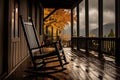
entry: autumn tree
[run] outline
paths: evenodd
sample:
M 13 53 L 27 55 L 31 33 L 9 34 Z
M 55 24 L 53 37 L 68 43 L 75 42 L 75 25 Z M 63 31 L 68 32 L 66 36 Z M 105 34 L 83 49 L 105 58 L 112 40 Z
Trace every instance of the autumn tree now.
M 69 24 L 69 23 L 71 20 L 70 10 L 60 9 L 59 9 L 56 11 L 51 15 L 44 21 L 44 27 L 48 29 L 45 30 L 49 30 L 49 28 L 53 27 L 55 29 L 60 31 L 60 33 L 62 29 L 63 30 L 65 26 L 65 25 Z M 45 10 L 44 8 L 44 18 L 51 12 L 55 9 L 50 9 L 46 8 Z M 74 13 L 74 20 L 76 20 L 76 17 Z M 45 31 L 44 30 L 44 32 L 45 32 Z

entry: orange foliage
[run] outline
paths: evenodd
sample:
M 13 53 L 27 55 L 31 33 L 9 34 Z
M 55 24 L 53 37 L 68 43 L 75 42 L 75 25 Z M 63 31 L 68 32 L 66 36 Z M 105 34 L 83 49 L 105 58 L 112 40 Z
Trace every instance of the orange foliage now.
M 59 30 L 63 30 L 66 24 L 68 24 L 71 20 L 71 15 L 69 10 L 62 9 L 58 9 L 60 10 L 55 11 L 51 16 L 44 21 L 44 27 L 47 27 L 45 26 L 50 27 L 51 27 L 55 28 Z M 44 17 L 46 17 L 49 13 L 53 11 L 55 9 L 50 9 L 46 8 L 45 10 L 44 8 Z M 76 20 L 76 16 L 74 14 L 74 20 Z

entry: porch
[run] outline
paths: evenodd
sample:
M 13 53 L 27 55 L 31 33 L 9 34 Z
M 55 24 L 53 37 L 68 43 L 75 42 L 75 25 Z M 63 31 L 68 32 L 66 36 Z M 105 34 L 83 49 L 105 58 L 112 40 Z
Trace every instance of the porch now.
M 39 75 L 35 76 L 37 75 L 31 75 L 27 73 L 24 72 L 24 70 L 31 65 L 29 58 L 22 63 L 10 76 L 5 79 L 6 80 L 119 80 L 120 78 L 120 67 L 117 66 L 112 62 L 108 60 L 100 59 L 97 58 L 91 54 L 89 56 L 84 52 L 76 50 L 72 50 L 71 48 L 64 48 L 65 53 L 68 61 L 70 62 L 68 63 L 70 64 L 66 65 L 67 70 L 65 70 L 65 71 L 53 74 L 50 76 L 44 76 L 44 77 Z

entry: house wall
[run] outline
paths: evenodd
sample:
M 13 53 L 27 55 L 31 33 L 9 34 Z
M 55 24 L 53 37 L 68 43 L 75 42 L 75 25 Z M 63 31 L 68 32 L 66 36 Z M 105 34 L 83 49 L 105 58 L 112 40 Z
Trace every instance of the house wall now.
M 36 28 L 36 21 L 35 23 L 36 19 L 35 21 L 36 16 L 34 15 L 36 15 L 35 6 L 35 1 L 33 0 L 32 3 L 32 19 L 35 26 Z
M 40 33 L 40 9 L 38 5 L 37 4 L 39 3 L 36 3 L 36 11 L 37 9 L 36 14 L 36 24 L 38 33 Z
M 18 66 L 29 54 L 28 55 L 28 50 L 26 42 L 22 28 L 21 22 L 19 21 L 18 20 L 19 30 L 19 37 L 16 38 L 12 37 L 12 18 L 11 20 L 12 16 L 12 13 L 14 5 L 15 0 L 10 0 L 9 9 L 9 21 L 10 19 L 9 23 L 10 21 L 9 26 L 9 34 L 10 32 L 9 37 L 9 48 L 10 46 L 9 50 L 10 48 L 8 55 L 9 53 L 8 57 L 9 56 L 8 60 L 9 62 L 8 61 L 9 67 L 8 65 L 8 70 L 10 73 L 13 69 L 14 71 L 14 68 L 18 67 Z M 19 7 L 18 8 L 18 14 L 21 15 L 22 15 L 23 19 L 26 21 L 28 21 L 28 17 L 32 17 L 35 27 L 36 25 L 37 27 L 36 26 L 37 30 L 38 32 L 39 30 L 38 31 L 39 27 L 39 19 L 40 21 L 38 14 L 39 16 L 38 9 L 39 11 L 39 6 L 35 6 L 35 1 L 33 0 L 34 1 L 30 0 L 17 0 L 18 2 Z M 29 1 L 32 1 L 32 3 L 29 3 Z M 13 6 L 10 6 L 11 5 Z
M 22 28 L 21 23 L 22 22 L 19 22 L 20 32 L 20 44 L 21 42 L 20 49 L 22 50 L 20 50 L 22 54 L 22 60 L 26 55 L 27 57 L 28 51 L 27 47 L 26 44 L 27 46 L 25 39 Z M 27 0 L 20 0 L 20 7 L 19 14 L 22 15 L 23 19 L 28 20 L 28 4 Z
M 19 19 L 19 17 L 15 18 L 17 20 L 14 20 L 15 23 L 16 23 L 15 21 L 18 20 L 18 27 L 19 31 L 18 29 L 19 36 L 16 37 L 11 35 L 13 35 L 12 31 L 13 32 L 15 30 L 12 25 L 13 21 L 14 17 L 12 20 L 15 5 L 14 5 L 16 1 L 19 6 L 18 7 L 18 15 L 22 15 L 23 19 L 25 19 L 27 22 L 28 18 L 28 0 L 15 0 L 17 1 L 13 0 L 8 0 L 10 1 L 9 6 L 9 43 L 8 47 L 9 45 L 8 60 L 8 73 L 9 73 L 19 66 L 20 63 L 21 65 L 21 62 L 25 60 L 28 55 L 28 48 L 27 48 L 25 39 L 22 28 L 21 23 Z
M 3 71 L 3 66 L 5 66 L 6 66 L 7 70 L 5 71 L 8 71 L 8 75 L 10 73 L 18 67 L 21 62 L 25 60 L 25 59 L 28 55 L 28 50 L 27 46 L 23 32 L 21 22 L 19 21 L 19 17 L 17 20 L 17 17 L 14 21 L 18 20 L 18 29 L 19 35 L 18 37 L 14 37 L 12 34 L 13 29 L 12 31 L 13 27 L 12 25 L 13 19 L 13 15 L 15 8 L 14 10 L 15 5 L 14 5 L 16 1 L 19 6 L 18 9 L 18 15 L 22 15 L 24 20 L 28 21 L 28 18 L 30 15 L 31 14 L 34 24 L 36 25 L 37 31 L 39 31 L 40 19 L 40 15 L 39 6 L 37 6 L 35 5 L 35 1 L 33 0 L 7 0 L 9 1 L 7 5 L 6 3 L 5 6 L 9 6 L 4 8 L 4 0 L 0 0 L 0 77 Z M 4 59 L 8 60 L 7 65 L 5 65 L 3 64 L 4 56 L 6 55 L 3 55 L 4 51 L 5 49 L 7 53 L 6 53 L 8 56 L 8 59 L 6 59 L 7 57 Z M 32 1 L 32 3 L 31 7 L 27 5 L 29 1 Z M 7 31 L 7 38 L 4 35 L 5 32 L 6 34 L 6 31 Z M 7 10 L 7 14 L 5 14 L 3 13 Z M 5 42 L 5 41 L 7 41 L 7 45 Z M 4 39 L 7 39 L 7 40 L 4 41 Z M 3 22 L 5 21 L 7 20 L 7 22 Z M 6 17 L 5 15 L 6 15 L 8 16 Z M 6 25 L 4 24 L 7 23 Z M 6 30 L 3 29 L 8 29 Z

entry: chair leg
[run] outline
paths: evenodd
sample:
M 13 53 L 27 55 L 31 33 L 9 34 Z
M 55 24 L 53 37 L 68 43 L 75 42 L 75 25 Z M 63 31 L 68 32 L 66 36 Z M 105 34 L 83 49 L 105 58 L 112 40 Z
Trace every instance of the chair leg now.
M 62 50 L 62 55 L 65 63 L 67 63 L 66 56 L 65 58 L 65 53 L 64 53 L 61 41 L 59 41 L 59 45 L 61 50 Z
M 62 53 L 62 55 L 64 62 L 67 62 L 65 55 L 63 49 L 61 53 Z
M 58 56 L 57 54 L 61 67 L 64 68 L 63 65 L 62 60 L 58 51 Z
M 60 54 L 59 49 L 56 43 L 55 46 L 55 47 L 57 54 L 58 59 L 61 67 L 64 68 L 63 65 L 62 60 Z

